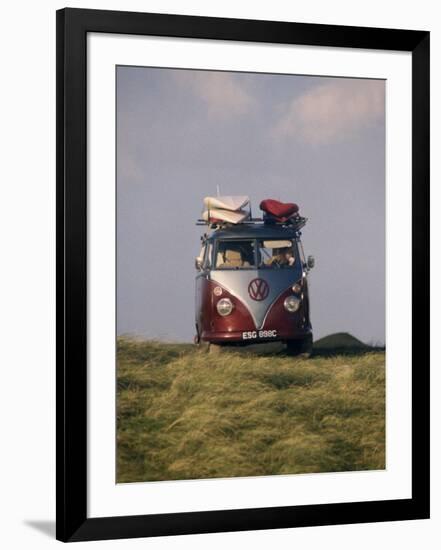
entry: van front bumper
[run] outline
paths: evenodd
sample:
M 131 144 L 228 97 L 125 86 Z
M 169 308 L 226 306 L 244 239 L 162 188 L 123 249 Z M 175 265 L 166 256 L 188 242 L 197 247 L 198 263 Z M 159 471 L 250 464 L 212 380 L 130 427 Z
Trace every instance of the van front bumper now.
M 201 336 L 202 341 L 219 344 L 240 343 L 246 345 L 261 342 L 282 341 L 302 339 L 312 334 L 312 328 L 309 326 L 299 330 L 285 330 L 287 329 L 275 330 L 267 329 L 243 331 L 215 332 L 204 331 Z

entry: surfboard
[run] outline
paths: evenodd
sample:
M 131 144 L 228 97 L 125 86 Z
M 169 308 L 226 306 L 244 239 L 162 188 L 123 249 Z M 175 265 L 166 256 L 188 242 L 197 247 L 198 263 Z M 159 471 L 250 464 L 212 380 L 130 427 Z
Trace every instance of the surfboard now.
M 205 221 L 209 221 L 215 223 L 220 221 L 235 224 L 241 223 L 249 217 L 249 212 L 240 210 L 234 211 L 216 208 L 210 208 L 210 210 L 205 210 L 202 215 L 202 217 Z
M 233 211 L 238 211 L 245 207 L 249 202 L 249 196 L 232 196 L 210 197 L 210 196 L 204 198 L 203 202 L 205 207 L 211 211 L 211 209 L 219 209 Z

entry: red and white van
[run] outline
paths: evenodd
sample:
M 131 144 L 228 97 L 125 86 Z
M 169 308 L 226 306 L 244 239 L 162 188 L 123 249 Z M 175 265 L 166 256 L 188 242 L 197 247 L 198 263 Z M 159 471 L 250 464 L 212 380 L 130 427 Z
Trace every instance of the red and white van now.
M 249 219 L 239 224 L 219 223 L 210 224 L 211 232 L 202 236 L 202 250 L 196 261 L 196 342 L 206 342 L 218 345 L 242 345 L 273 341 L 285 342 L 290 353 L 309 354 L 312 348 L 312 331 L 309 308 L 308 273 L 315 263 L 312 257 L 305 258 L 301 241 L 301 229 L 307 220 L 297 215 L 293 218 L 279 222 L 269 219 Z

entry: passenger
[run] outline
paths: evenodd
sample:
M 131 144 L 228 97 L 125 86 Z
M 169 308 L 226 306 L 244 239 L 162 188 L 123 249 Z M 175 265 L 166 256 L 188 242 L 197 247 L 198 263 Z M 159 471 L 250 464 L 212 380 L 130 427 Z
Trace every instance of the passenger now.
M 254 250 L 251 244 L 244 244 L 239 247 L 239 251 L 240 251 L 243 262 L 243 266 L 241 267 L 249 267 L 254 265 Z

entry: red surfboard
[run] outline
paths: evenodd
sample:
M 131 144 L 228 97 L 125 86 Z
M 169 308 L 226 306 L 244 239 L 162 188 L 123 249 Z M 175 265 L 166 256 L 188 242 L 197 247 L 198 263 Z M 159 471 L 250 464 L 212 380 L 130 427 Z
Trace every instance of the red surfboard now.
M 270 216 L 275 218 L 278 221 L 285 221 L 294 215 L 298 213 L 299 209 L 298 205 L 294 203 L 285 203 L 272 199 L 267 199 L 260 202 L 260 209 Z

